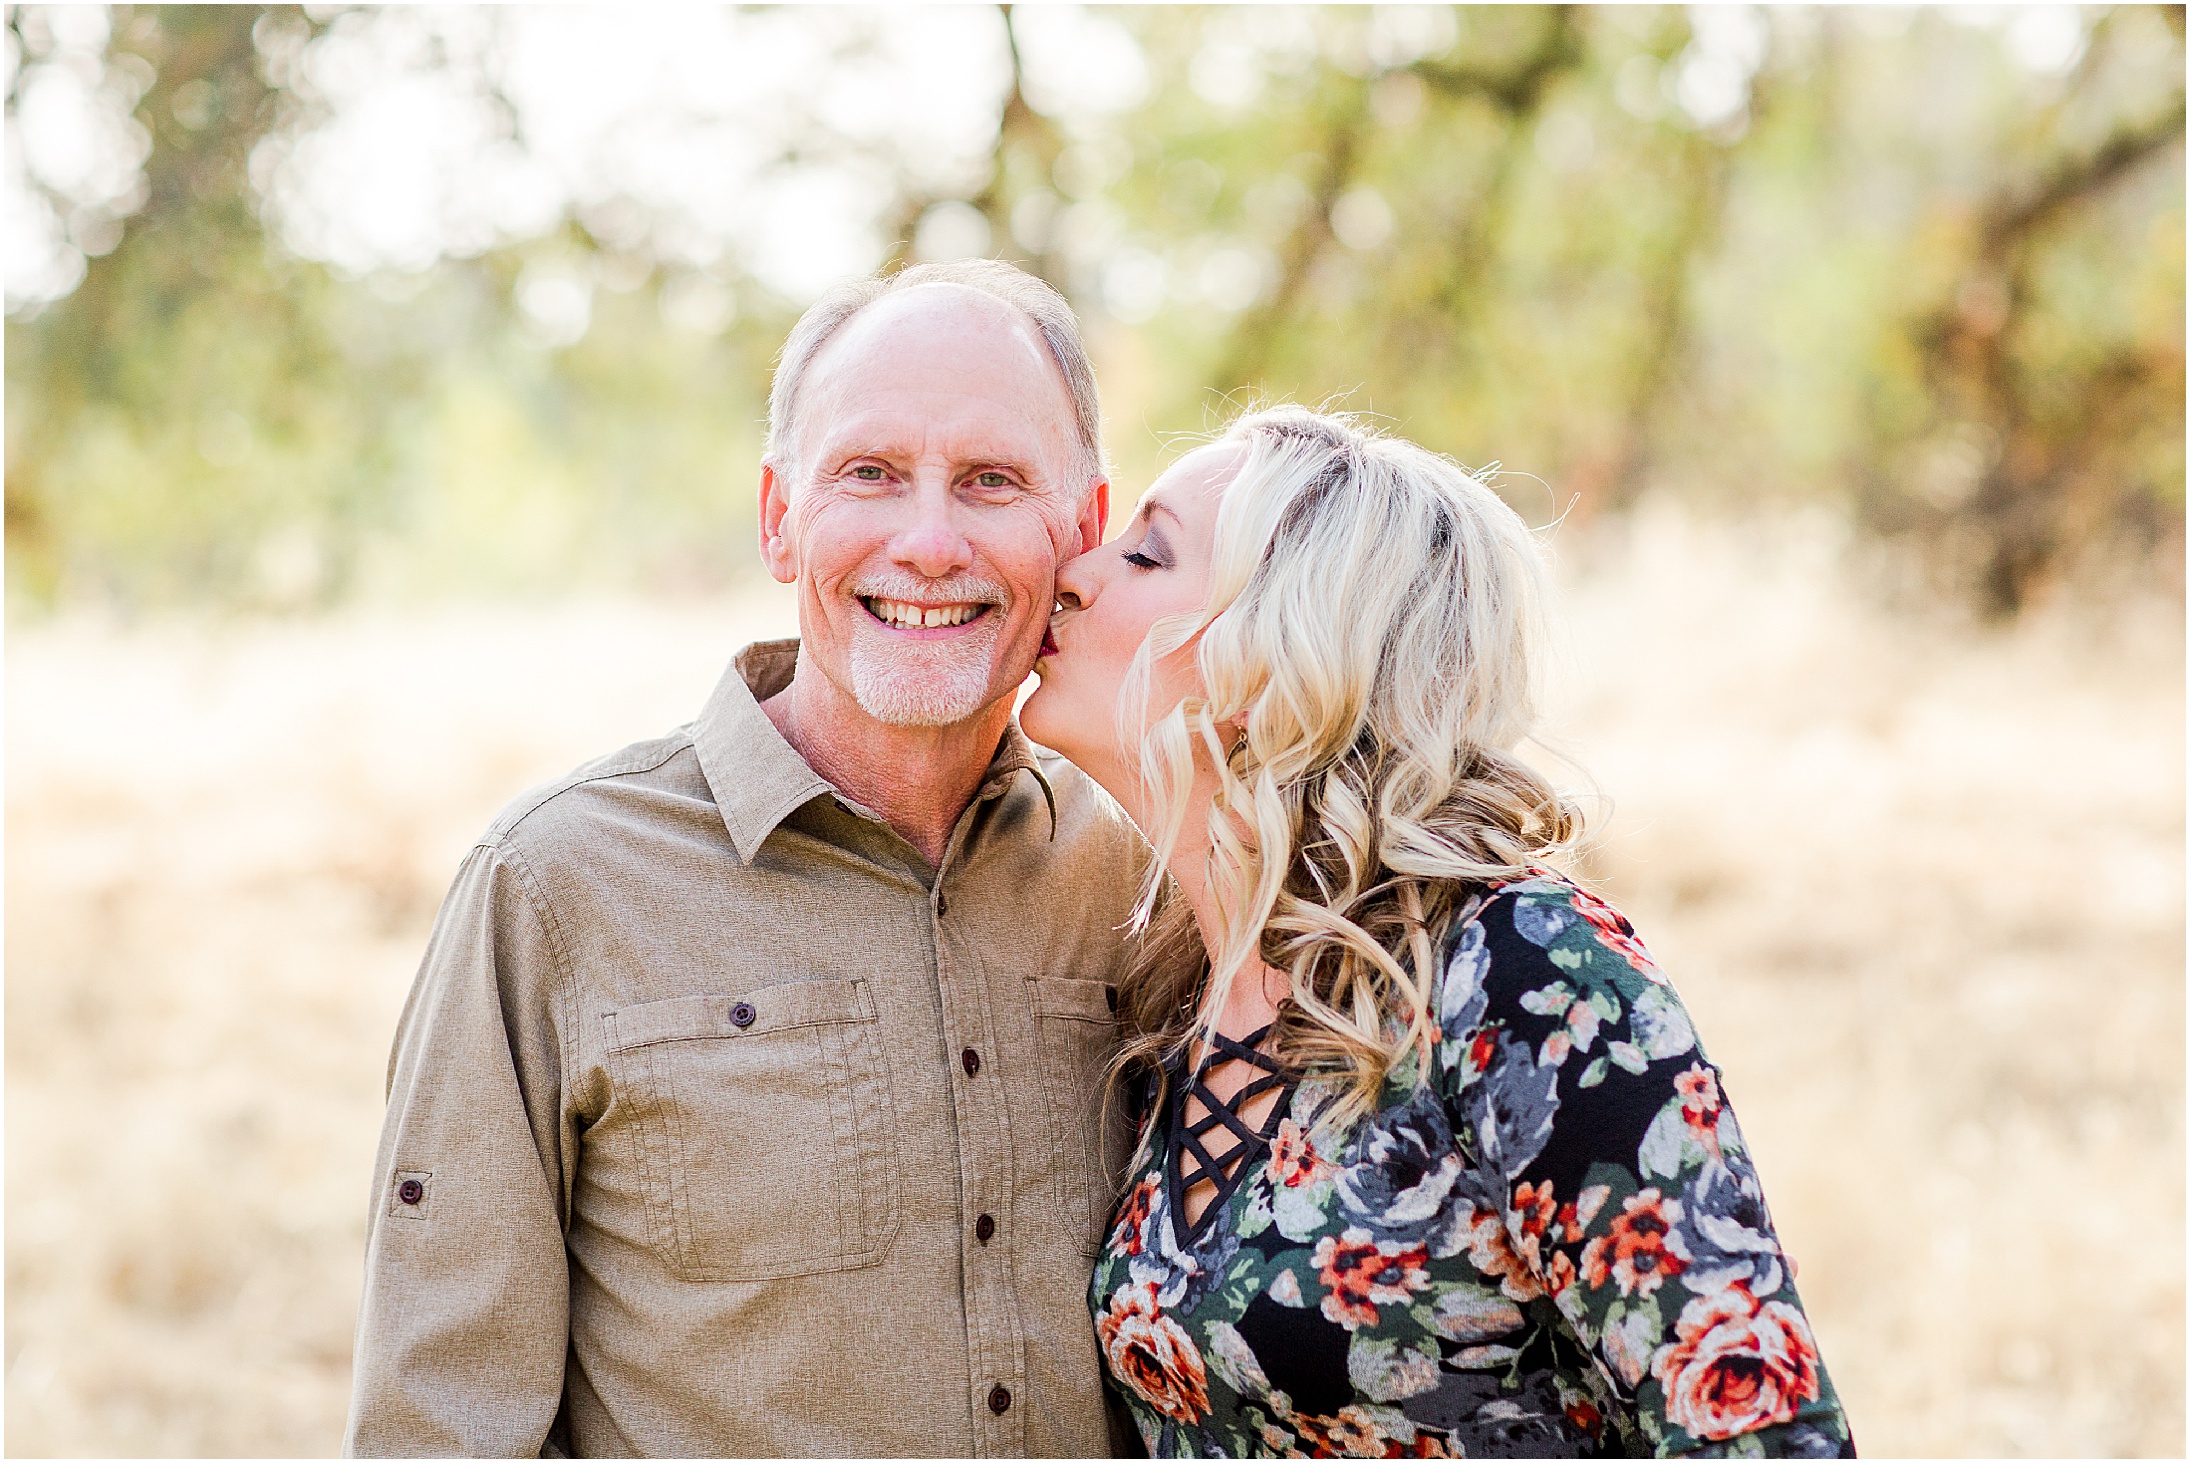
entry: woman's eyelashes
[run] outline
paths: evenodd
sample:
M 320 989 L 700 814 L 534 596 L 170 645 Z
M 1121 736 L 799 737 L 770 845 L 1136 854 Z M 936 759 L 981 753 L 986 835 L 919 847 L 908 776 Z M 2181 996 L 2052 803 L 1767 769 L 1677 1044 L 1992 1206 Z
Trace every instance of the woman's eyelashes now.
M 1169 555 L 1157 532 L 1152 527 L 1135 548 L 1121 553 L 1123 561 L 1139 569 L 1169 568 Z

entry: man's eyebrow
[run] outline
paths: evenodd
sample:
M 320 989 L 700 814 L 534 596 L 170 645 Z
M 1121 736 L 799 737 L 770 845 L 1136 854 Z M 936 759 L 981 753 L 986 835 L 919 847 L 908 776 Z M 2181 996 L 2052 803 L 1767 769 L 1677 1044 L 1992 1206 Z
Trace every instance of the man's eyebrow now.
M 876 457 L 894 461 L 910 459 L 924 455 L 920 447 L 908 441 L 845 432 L 835 439 L 824 437 L 818 454 L 823 460 L 846 461 L 860 457 Z M 1040 452 L 1013 446 L 1002 450 L 970 451 L 947 449 L 944 454 L 955 467 L 962 470 L 986 470 L 1002 467 L 1031 477 L 1040 474 Z

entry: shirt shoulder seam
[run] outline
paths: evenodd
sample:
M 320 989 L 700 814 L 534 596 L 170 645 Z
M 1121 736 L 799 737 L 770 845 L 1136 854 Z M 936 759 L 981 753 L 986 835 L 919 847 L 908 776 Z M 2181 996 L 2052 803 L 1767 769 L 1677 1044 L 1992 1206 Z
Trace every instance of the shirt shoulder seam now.
M 525 822 L 555 800 L 588 784 L 654 771 L 694 745 L 689 733 L 680 731 L 669 738 L 669 745 L 652 758 L 638 757 L 603 767 L 581 768 L 527 796 L 522 796 L 501 814 L 474 845 L 482 847 L 513 847 L 513 837 Z
M 574 1073 L 579 1070 L 575 1047 L 578 1037 L 578 1008 L 575 973 L 567 935 L 522 849 L 498 840 L 491 848 L 495 857 L 511 870 L 525 902 L 546 935 L 553 958 L 554 978 L 548 997 L 557 1017 L 555 1022 L 560 1069 L 557 1086 L 559 1107 L 569 1092 Z M 559 1153 L 555 1181 L 558 1191 L 558 1213 L 566 1233 L 570 1222 L 570 1196 L 568 1184 L 568 1155 Z

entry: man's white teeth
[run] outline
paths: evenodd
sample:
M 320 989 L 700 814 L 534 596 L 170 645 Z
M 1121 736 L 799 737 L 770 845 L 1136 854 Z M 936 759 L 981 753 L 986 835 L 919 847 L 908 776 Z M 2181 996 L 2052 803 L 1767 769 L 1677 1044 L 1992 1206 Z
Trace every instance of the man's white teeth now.
M 925 628 L 959 625 L 977 616 L 987 606 L 980 604 L 962 604 L 930 608 L 907 603 L 874 598 L 865 602 L 872 613 L 894 627 L 902 629 Z

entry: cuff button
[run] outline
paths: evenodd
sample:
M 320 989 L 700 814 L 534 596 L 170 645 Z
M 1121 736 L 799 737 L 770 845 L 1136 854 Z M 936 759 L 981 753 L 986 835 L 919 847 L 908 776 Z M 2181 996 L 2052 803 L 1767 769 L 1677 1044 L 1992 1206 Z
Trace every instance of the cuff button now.
M 414 1206 L 421 1202 L 425 1192 L 424 1186 L 418 1179 L 406 1179 L 397 1188 L 397 1196 L 402 1204 Z

